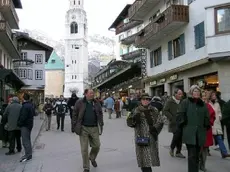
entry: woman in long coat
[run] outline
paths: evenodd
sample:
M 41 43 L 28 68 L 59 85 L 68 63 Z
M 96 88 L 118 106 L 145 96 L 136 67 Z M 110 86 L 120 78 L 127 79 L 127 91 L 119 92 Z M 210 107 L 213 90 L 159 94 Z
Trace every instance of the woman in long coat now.
M 209 149 L 209 147 L 213 145 L 213 136 L 212 129 L 211 127 L 207 130 L 206 135 L 206 140 L 204 145 L 201 149 L 200 158 L 200 170 L 205 172 L 206 170 L 207 172 L 206 167 L 206 161 Z M 209 96 L 207 91 L 203 92 L 202 93 L 202 98 L 204 102 L 205 102 L 209 113 L 210 125 L 212 126 L 214 125 L 215 117 L 215 112 L 211 105 L 209 103 Z
M 139 106 L 135 109 L 134 113 L 130 115 L 127 119 L 127 122 L 128 126 L 133 127 L 135 132 L 135 140 L 136 154 L 138 166 L 141 168 L 142 172 L 152 172 L 152 167 L 156 166 L 160 166 L 159 152 L 158 141 L 158 136 L 162 129 L 164 124 L 164 119 L 162 115 L 161 116 L 158 110 L 150 105 L 151 98 L 147 94 L 143 94 L 141 97 L 141 102 Z

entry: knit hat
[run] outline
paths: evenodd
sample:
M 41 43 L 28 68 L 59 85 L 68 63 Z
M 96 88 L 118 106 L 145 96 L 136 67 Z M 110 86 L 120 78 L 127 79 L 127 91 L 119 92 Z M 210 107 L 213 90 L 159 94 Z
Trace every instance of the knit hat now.
M 191 96 L 196 88 L 198 90 L 201 92 L 201 90 L 199 86 L 197 85 L 193 85 L 191 86 L 189 92 Z

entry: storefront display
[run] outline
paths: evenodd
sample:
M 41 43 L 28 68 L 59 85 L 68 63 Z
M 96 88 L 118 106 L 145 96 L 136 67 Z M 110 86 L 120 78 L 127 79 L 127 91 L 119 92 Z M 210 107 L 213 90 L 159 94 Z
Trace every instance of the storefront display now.
M 190 81 L 191 85 L 197 84 L 195 85 L 197 85 L 204 90 L 210 90 L 219 91 L 219 83 L 218 74 L 216 73 L 211 73 L 213 74 L 209 74 L 193 78 L 191 78 L 191 83 Z
M 149 88 L 151 89 L 151 96 L 162 96 L 164 93 L 164 85 L 159 85 L 161 86 L 153 87 Z

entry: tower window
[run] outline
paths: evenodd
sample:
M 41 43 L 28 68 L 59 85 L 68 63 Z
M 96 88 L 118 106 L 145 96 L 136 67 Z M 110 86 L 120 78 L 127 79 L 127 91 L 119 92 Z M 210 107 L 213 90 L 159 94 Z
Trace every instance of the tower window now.
M 74 1 L 74 6 L 75 4 L 75 0 Z
M 80 0 L 78 2 L 79 6 L 80 4 Z
M 72 22 L 70 26 L 70 30 L 71 34 L 75 34 L 78 33 L 78 24 L 76 22 Z

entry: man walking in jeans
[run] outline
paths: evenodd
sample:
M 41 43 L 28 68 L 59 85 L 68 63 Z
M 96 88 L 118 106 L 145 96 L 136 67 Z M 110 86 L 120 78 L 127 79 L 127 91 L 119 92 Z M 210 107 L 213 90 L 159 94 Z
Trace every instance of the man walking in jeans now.
M 20 115 L 18 121 L 18 125 L 21 129 L 22 143 L 25 151 L 25 155 L 21 158 L 20 162 L 24 162 L 32 159 L 32 150 L 31 137 L 31 133 L 33 126 L 33 121 L 35 113 L 33 106 L 29 100 L 30 100 L 30 98 L 29 94 L 25 93 L 24 93 L 23 97 L 24 101 L 22 105 L 21 112 L 20 110 Z
M 103 114 L 102 109 L 100 103 L 94 99 L 94 94 L 93 90 L 89 89 L 90 90 L 86 89 L 84 93 L 85 98 L 78 100 L 74 107 L 73 112 L 72 121 L 72 125 L 73 129 L 77 135 L 79 135 L 80 139 L 81 151 L 82 155 L 84 172 L 89 172 L 90 170 L 90 166 L 89 161 L 91 161 L 92 166 L 97 167 L 97 165 L 96 158 L 99 152 L 100 148 L 100 140 L 99 136 L 102 132 L 103 122 Z M 89 144 L 92 149 L 91 148 L 90 155 L 88 152 Z
M 177 148 L 175 156 L 179 158 L 185 158 L 185 156 L 181 153 L 182 143 L 182 130 L 178 129 L 176 119 L 177 111 L 183 95 L 183 91 L 179 89 L 176 89 L 173 96 L 167 100 L 163 109 L 163 115 L 164 115 L 168 118 L 169 122 L 169 126 L 168 124 L 170 134 L 171 133 L 173 133 L 173 137 L 172 139 L 170 153 L 171 156 L 174 157 L 174 149 Z

